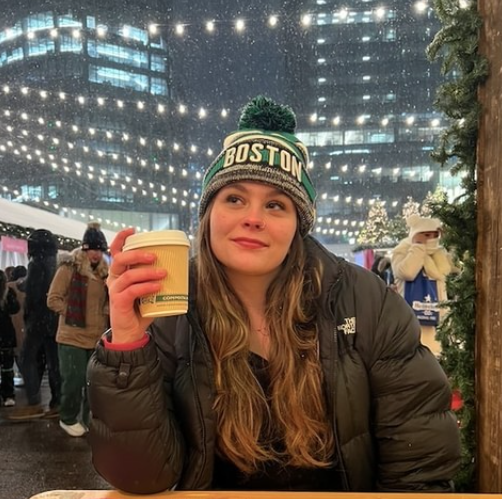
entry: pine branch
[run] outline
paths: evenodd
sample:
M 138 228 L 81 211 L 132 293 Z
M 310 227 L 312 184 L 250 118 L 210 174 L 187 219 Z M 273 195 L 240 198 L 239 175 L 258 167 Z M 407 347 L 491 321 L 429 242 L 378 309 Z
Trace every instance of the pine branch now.
M 447 279 L 447 295 L 454 298 L 447 304 L 450 311 L 438 330 L 438 334 L 442 347 L 441 362 L 453 385 L 460 389 L 464 404 L 458 415 L 462 439 L 462 467 L 455 480 L 457 491 L 475 491 L 476 423 L 474 369 L 475 324 L 476 306 L 475 274 L 477 229 L 476 222 L 476 179 L 478 127 L 480 108 L 477 96 L 478 86 L 485 80 L 488 73 L 488 63 L 478 53 L 479 32 L 482 25 L 475 0 L 466 8 L 460 8 L 458 0 L 434 0 L 435 11 L 443 26 L 427 49 L 427 54 L 432 61 L 442 57 L 442 72 L 448 79 L 438 90 L 435 106 L 451 119 L 449 128 L 442 134 L 439 145 L 431 156 L 444 167 L 448 167 L 452 175 L 462 175 L 463 194 L 451 202 L 441 200 L 431 206 L 433 214 L 441 219 L 445 227 L 444 244 L 453 250 L 456 265 L 462 270 Z

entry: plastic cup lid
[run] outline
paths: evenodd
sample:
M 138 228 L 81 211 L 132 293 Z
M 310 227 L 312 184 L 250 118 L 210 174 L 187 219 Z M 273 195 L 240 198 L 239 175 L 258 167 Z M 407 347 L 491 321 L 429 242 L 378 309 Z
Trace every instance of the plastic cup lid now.
M 154 231 L 134 234 L 128 237 L 127 238 L 124 245 L 123 250 L 124 251 L 141 248 L 141 247 L 165 245 L 183 245 L 189 247 L 190 243 L 188 237 L 183 231 L 177 230 L 165 230 L 163 231 Z

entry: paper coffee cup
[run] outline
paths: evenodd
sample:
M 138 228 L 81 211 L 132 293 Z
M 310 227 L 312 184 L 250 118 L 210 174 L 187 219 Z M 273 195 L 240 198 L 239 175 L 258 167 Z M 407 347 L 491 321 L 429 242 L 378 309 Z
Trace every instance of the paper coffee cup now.
M 185 314 L 188 308 L 188 282 L 189 240 L 184 232 L 177 230 L 164 230 L 133 234 L 126 239 L 123 249 L 125 251 L 140 249 L 156 254 L 157 258 L 152 267 L 167 270 L 167 275 L 161 282 L 161 288 L 157 293 L 143 296 L 139 298 L 139 309 L 142 317 L 158 317 Z

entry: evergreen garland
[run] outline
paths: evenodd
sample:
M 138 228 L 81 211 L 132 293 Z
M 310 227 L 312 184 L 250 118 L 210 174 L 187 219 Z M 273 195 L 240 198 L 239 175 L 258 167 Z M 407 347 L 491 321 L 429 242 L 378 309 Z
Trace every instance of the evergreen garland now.
M 432 206 L 433 215 L 439 217 L 445 225 L 444 244 L 453 251 L 460 272 L 449 278 L 447 284 L 448 295 L 452 298 L 448 305 L 450 311 L 438 332 L 442 347 L 442 364 L 454 387 L 460 388 L 464 404 L 457 414 L 462 435 L 462 466 L 455 480 L 457 491 L 476 491 L 476 462 L 475 355 L 475 272 L 477 231 L 476 222 L 476 154 L 480 108 L 477 95 L 479 85 L 486 79 L 488 72 L 488 63 L 478 52 L 479 35 L 482 24 L 475 0 L 462 4 L 457 0 L 434 0 L 435 12 L 443 25 L 428 48 L 428 55 L 431 60 L 442 59 L 442 73 L 448 78 L 437 92 L 436 107 L 450 119 L 450 125 L 445 131 L 432 157 L 444 167 L 449 167 L 452 174 L 461 174 L 464 193 L 451 203 L 446 200 L 439 201 Z
M 14 224 L 4 223 L 6 222 L 0 222 L 0 236 L 5 236 L 14 238 L 19 239 L 27 240 L 28 236 L 35 230 L 35 228 L 29 227 L 25 227 Z M 60 235 L 54 234 L 58 241 L 58 249 L 63 250 L 70 251 L 77 247 L 81 246 L 81 240 L 74 239 L 65 237 Z

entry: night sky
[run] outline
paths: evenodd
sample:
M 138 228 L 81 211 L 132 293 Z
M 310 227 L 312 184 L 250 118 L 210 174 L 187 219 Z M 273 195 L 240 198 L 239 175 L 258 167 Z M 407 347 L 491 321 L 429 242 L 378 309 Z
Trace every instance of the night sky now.
M 173 36 L 174 56 L 173 61 L 174 90 L 181 101 L 193 103 L 212 109 L 225 108 L 236 111 L 255 95 L 264 94 L 278 100 L 284 97 L 284 55 L 280 52 L 278 40 L 281 28 L 270 29 L 266 23 L 268 15 L 274 11 L 274 5 L 281 3 L 276 0 L 272 0 L 269 4 L 267 12 L 249 5 L 249 1 L 197 0 L 190 2 L 183 0 L 174 0 L 173 7 L 172 21 L 187 23 L 185 34 L 181 37 Z M 217 138 L 236 127 L 236 121 L 230 117 L 228 122 L 222 124 L 223 130 L 215 130 L 211 136 Z M 241 16 L 246 22 L 246 30 L 242 33 L 235 33 L 234 20 Z M 211 19 L 215 20 L 215 33 L 209 34 L 202 23 Z

